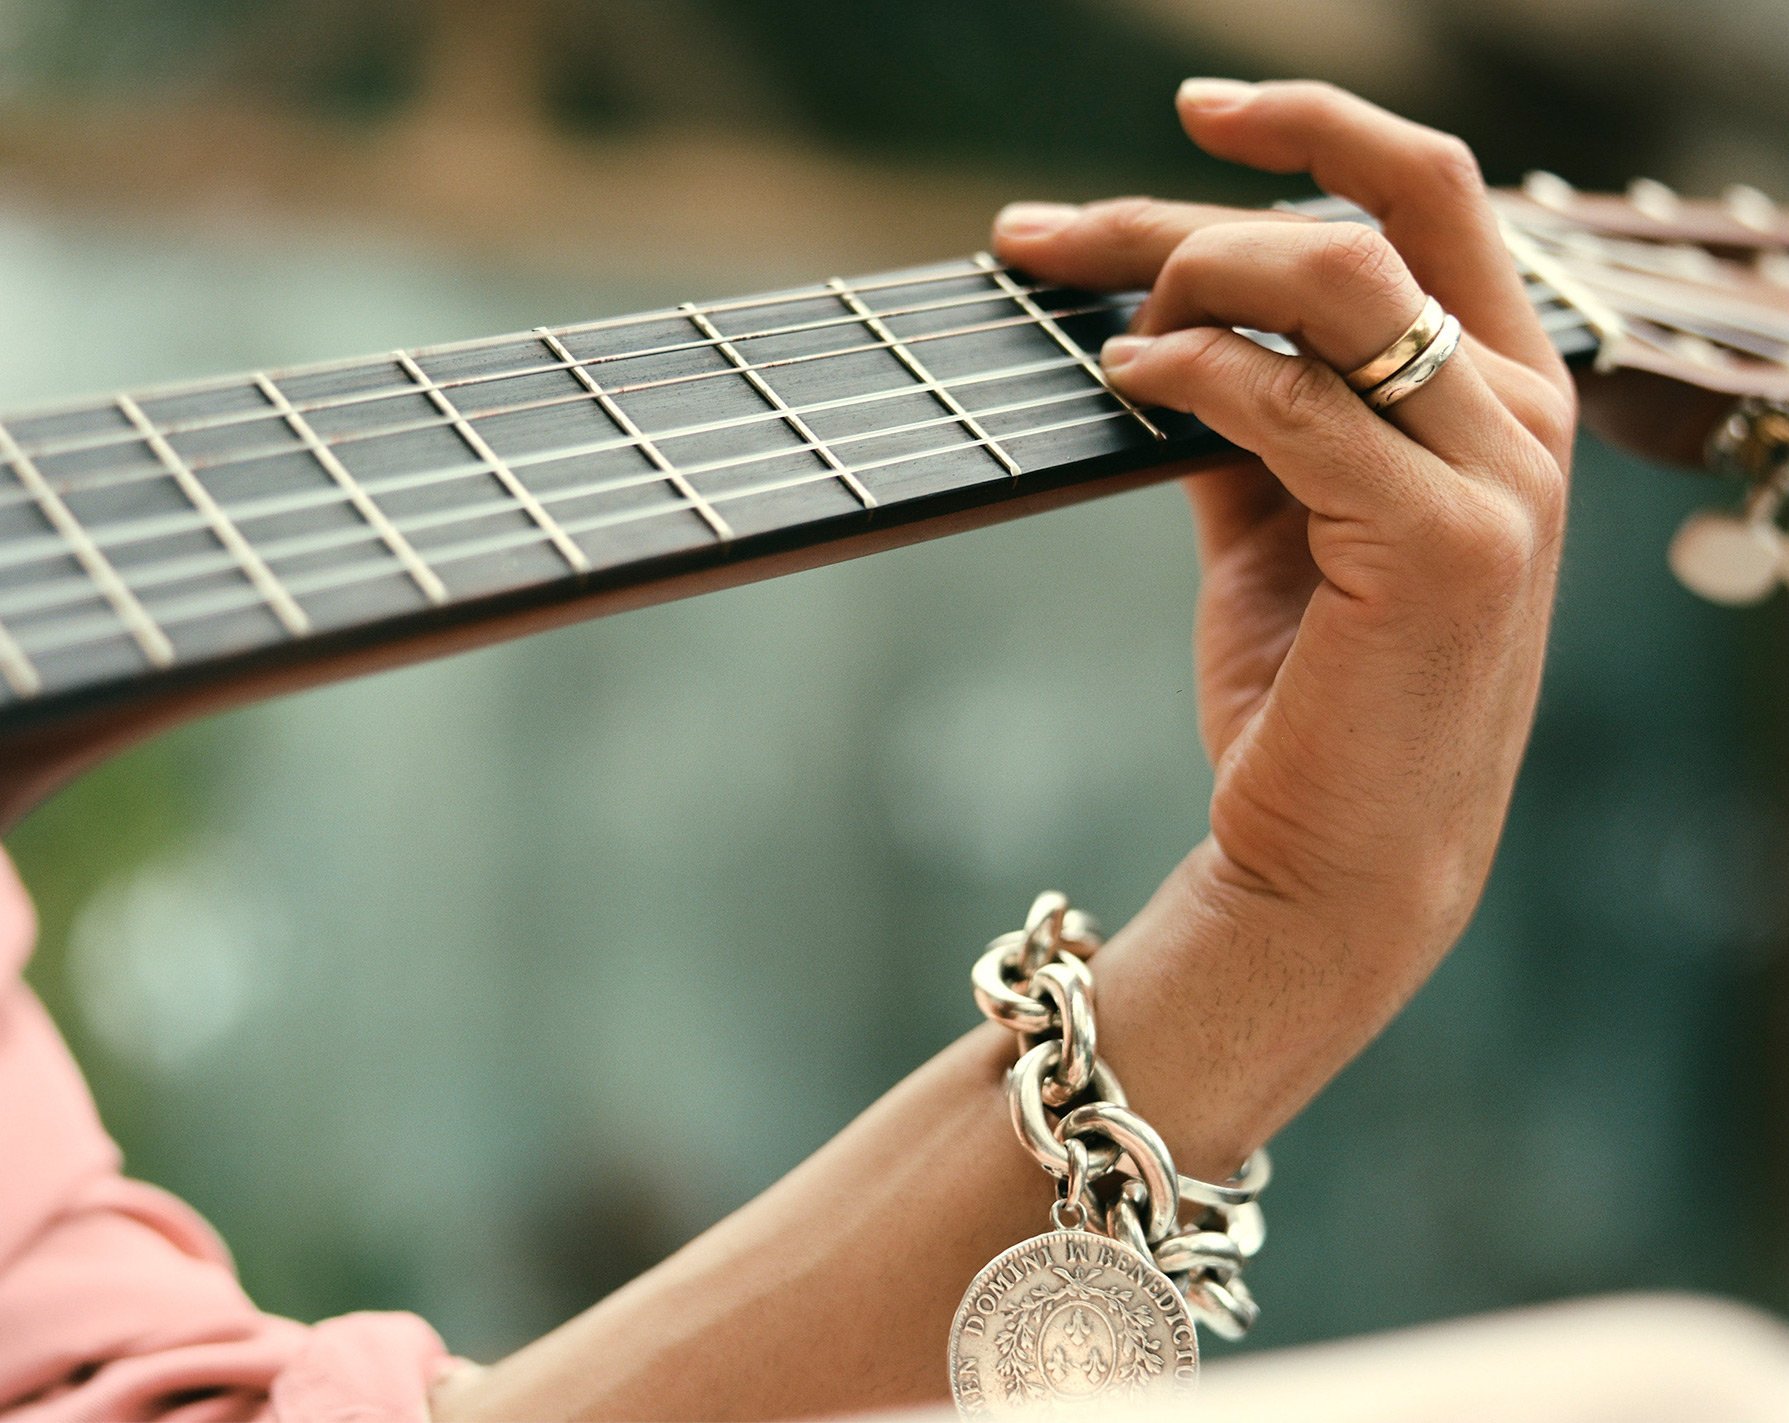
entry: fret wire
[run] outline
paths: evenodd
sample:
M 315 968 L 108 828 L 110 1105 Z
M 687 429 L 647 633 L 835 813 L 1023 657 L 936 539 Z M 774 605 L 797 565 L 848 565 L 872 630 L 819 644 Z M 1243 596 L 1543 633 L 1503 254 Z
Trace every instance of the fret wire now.
M 42 691 L 42 679 L 30 659 L 7 629 L 0 624 L 0 675 L 20 698 L 32 698 Z
M 326 530 L 269 541 L 262 545 L 263 556 L 270 560 L 294 558 L 343 547 L 378 537 L 376 531 L 361 524 L 351 528 Z M 230 565 L 216 555 L 189 555 L 134 570 L 139 588 L 159 587 L 208 575 Z M 0 594 L 0 616 L 42 612 L 80 599 L 85 587 L 71 579 L 60 588 L 38 588 L 9 599 Z M 663 477 L 657 471 L 619 480 L 574 484 L 547 492 L 541 499 L 546 503 L 586 499 L 658 482 Z M 405 527 L 410 533 L 476 519 L 513 508 L 506 500 L 437 511 L 406 520 Z M 841 446 L 961 423 L 953 413 L 836 437 L 832 443 Z M 1104 396 L 1096 387 L 998 405 L 975 413 L 984 416 L 1003 415 Z M 782 457 L 791 450 L 777 449 L 748 456 L 718 459 L 687 467 L 685 473 L 693 475 L 729 470 Z M 471 469 L 465 478 L 484 472 Z
M 833 278 L 828 284 L 840 301 L 846 304 L 870 332 L 888 343 L 888 349 L 915 377 L 926 390 L 957 416 L 969 433 L 983 439 L 988 450 L 1013 477 L 1022 474 L 1020 466 L 941 383 L 934 376 L 929 369 L 858 296 L 842 279 Z
M 189 502 L 204 518 L 214 536 L 232 556 L 289 634 L 299 638 L 311 631 L 308 617 L 183 459 L 174 450 L 132 397 L 123 394 L 116 398 L 117 407 L 142 436 L 144 441 L 165 467 Z
M 443 390 L 512 380 L 519 377 L 708 348 L 714 341 L 694 339 L 584 358 L 490 372 L 481 372 L 437 382 Z M 267 411 L 245 411 L 169 423 L 163 427 L 167 434 L 187 434 L 252 424 L 269 419 Z M 855 324 L 855 317 L 843 316 L 748 331 L 729 338 L 737 342 L 792 335 Z M 395 388 L 295 402 L 294 408 L 305 414 L 342 409 L 392 398 Z M 101 435 L 50 443 L 33 451 L 39 456 L 67 454 L 131 443 L 129 436 Z M 981 292 L 897 308 L 888 315 L 914 315 L 990 303 L 995 297 Z M 472 346 L 495 348 L 531 340 L 531 333 L 517 333 L 502 337 L 483 339 Z M 410 354 L 423 360 L 439 354 L 454 354 L 460 347 L 451 345 L 420 348 Z M 162 386 L 141 396 L 147 400 L 181 393 L 181 386 Z M 280 379 L 319 373 L 317 367 L 301 367 L 274 373 Z M 376 360 L 360 357 L 342 365 L 345 370 L 375 364 Z M 656 323 L 673 319 L 679 312 L 658 312 L 648 318 Z M 219 383 L 213 378 L 195 392 L 201 395 L 215 390 Z M 960 280 L 981 275 L 978 270 L 935 280 Z M 587 328 L 577 326 L 555 328 L 563 334 L 579 334 Z M 1035 294 L 1057 289 L 1048 286 L 1026 289 Z M 29 417 L 58 411 L 23 411 Z M 72 407 L 72 414 L 86 410 L 86 405 Z
M 297 411 L 272 379 L 264 373 L 255 373 L 252 380 L 346 497 L 349 502 L 397 558 L 405 571 L 432 603 L 441 604 L 448 601 L 448 594 L 444 584 L 331 449 L 321 440 L 307 419 Z
M 716 348 L 772 407 L 782 413 L 791 429 L 837 476 L 865 508 L 875 507 L 877 502 L 874 496 L 837 457 L 809 426 L 765 380 L 694 304 L 686 303 L 680 308 L 697 327 L 716 342 Z
M 174 649 L 165 632 L 149 614 L 121 578 L 113 564 L 38 469 L 37 465 L 21 450 L 9 429 L 0 423 L 0 457 L 11 464 L 18 479 L 33 496 L 40 511 L 66 543 L 65 553 L 72 553 L 152 666 L 169 667 L 174 661 Z
M 1088 356 L 1077 343 L 1014 282 L 1004 267 L 986 252 L 980 252 L 971 259 L 1023 310 L 1037 319 L 1039 323 L 1070 355 L 1077 356 L 1088 373 L 1158 440 L 1165 440 L 1167 435 L 1132 402 L 1112 387 L 1098 361 Z
M 396 423 L 320 442 L 333 449 L 371 439 L 449 426 L 449 421 L 437 415 L 427 419 Z M 468 412 L 468 418 L 479 419 L 579 403 L 589 399 L 589 382 L 578 379 L 583 389 L 575 393 Z M 889 349 L 889 341 L 876 341 L 827 352 L 820 352 L 756 363 L 750 368 L 759 372 L 826 359 Z M 621 396 L 637 392 L 690 385 L 736 373 L 724 367 L 692 375 L 670 377 L 618 386 L 609 394 Z M 1037 324 L 1033 317 L 1017 316 L 910 337 L 909 344 Z M 110 479 L 89 479 L 82 487 L 86 489 L 111 488 L 131 483 L 146 477 L 123 467 Z M 230 461 L 213 459 L 210 464 L 248 464 L 280 457 L 285 451 L 269 450 Z M 1065 317 L 1092 313 L 1105 308 L 1096 305 L 1063 310 L 1053 314 Z M 581 367 L 560 365 L 536 368 L 540 371 L 565 369 L 576 378 Z M 841 319 L 847 324 L 856 324 L 859 319 L 854 316 Z M 986 304 L 989 298 L 979 297 L 974 304 Z M 386 392 L 377 398 L 389 399 L 394 392 Z
M 446 546 L 435 551 L 437 562 L 443 564 L 539 544 L 543 537 L 527 529 Z M 329 591 L 386 576 L 383 571 L 350 568 L 326 570 L 292 580 L 289 586 L 300 595 Z M 644 521 L 670 513 L 694 511 L 695 505 L 687 501 L 665 506 L 577 520 L 564 525 L 572 534 Z M 237 611 L 240 604 L 228 594 L 215 593 L 191 596 L 192 607 L 174 607 L 163 615 L 170 624 L 199 621 Z M 716 494 L 714 503 L 728 502 L 834 479 L 830 470 L 773 480 Z M 853 466 L 858 473 L 985 446 L 986 440 L 973 439 Z M 1019 439 L 1116 420 L 1128 420 L 1128 411 L 1114 410 L 1029 428 L 1008 435 L 1008 439 Z M 90 619 L 64 623 L 64 633 L 38 650 L 65 652 L 93 640 L 80 636 Z
M 277 516 L 341 503 L 338 495 L 316 490 L 291 494 L 266 496 L 231 506 L 237 520 Z M 360 485 L 370 496 L 401 492 L 488 473 L 482 465 L 470 462 L 461 466 L 369 479 Z M 626 437 L 551 448 L 509 460 L 512 469 L 637 447 L 636 441 Z M 190 522 L 166 515 L 147 518 L 107 531 L 107 548 L 190 530 Z M 998 382 L 1079 366 L 1073 358 L 1061 357 L 1020 364 L 953 380 L 954 388 Z M 654 433 L 657 441 L 722 432 L 743 426 L 780 418 L 779 412 L 769 409 L 759 414 L 705 422 Z M 868 405 L 913 394 L 914 386 L 905 383 L 899 387 L 792 407 L 804 416 L 847 407 Z M 46 538 L 40 546 L 19 540 L 10 551 L 0 551 L 0 568 L 14 567 L 63 553 L 60 543 Z M 1103 393 L 1092 389 L 1077 394 Z
M 393 356 L 441 413 L 451 418 L 453 428 L 480 459 L 490 466 L 491 472 L 533 522 L 546 533 L 554 549 L 579 573 L 588 572 L 590 564 L 582 549 L 569 538 L 535 496 L 517 477 L 513 471 L 407 352 L 397 351 Z
M 575 374 L 611 420 L 631 438 L 639 450 L 659 469 L 665 480 L 691 501 L 702 519 L 722 542 L 730 542 L 734 536 L 732 528 L 712 505 L 698 493 L 674 464 L 585 369 L 576 366 Z M 564 360 L 569 354 L 556 335 L 546 328 L 537 328 L 536 336 Z

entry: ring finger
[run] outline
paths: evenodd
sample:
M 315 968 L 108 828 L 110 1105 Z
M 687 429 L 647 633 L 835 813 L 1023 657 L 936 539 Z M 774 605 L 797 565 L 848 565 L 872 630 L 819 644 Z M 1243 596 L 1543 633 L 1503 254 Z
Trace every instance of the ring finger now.
M 1376 231 L 1355 223 L 1230 222 L 1194 230 L 1171 253 L 1132 327 L 1141 336 L 1155 336 L 1189 326 L 1236 326 L 1284 334 L 1340 373 L 1349 373 L 1394 345 L 1413 326 L 1427 299 L 1394 247 Z M 1383 412 L 1401 429 L 1445 459 L 1477 467 L 1482 461 L 1484 419 L 1509 420 L 1508 412 L 1463 349 L 1426 385 Z

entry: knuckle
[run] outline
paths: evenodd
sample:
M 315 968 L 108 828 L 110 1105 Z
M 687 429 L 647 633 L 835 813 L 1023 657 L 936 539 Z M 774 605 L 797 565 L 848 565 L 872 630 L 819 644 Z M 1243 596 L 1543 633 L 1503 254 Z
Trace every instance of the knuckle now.
M 1193 328 L 1176 333 L 1172 338 L 1174 381 L 1166 403 L 1173 409 L 1189 414 L 1195 391 L 1227 381 L 1229 377 L 1228 332 L 1214 328 Z
M 1470 145 L 1456 135 L 1431 130 L 1426 140 L 1425 164 L 1435 179 L 1451 192 L 1464 195 L 1477 195 L 1483 191 L 1484 183 L 1478 159 Z
M 1579 415 L 1577 392 L 1574 383 L 1562 372 L 1559 380 L 1544 380 L 1542 392 L 1536 400 L 1531 429 L 1549 451 L 1561 454 L 1569 450 L 1576 433 Z
M 1374 294 L 1390 294 L 1401 290 L 1408 278 L 1401 258 L 1388 239 L 1374 228 L 1351 222 L 1333 224 L 1334 230 L 1324 233 L 1312 251 L 1313 274 L 1323 285 L 1355 289 L 1370 288 Z
M 1475 483 L 1464 486 L 1437 523 L 1433 549 L 1455 573 L 1456 585 L 1465 590 L 1512 589 L 1524 583 L 1548 537 L 1528 499 L 1506 486 Z
M 1335 373 L 1328 367 L 1313 359 L 1302 357 L 1283 357 L 1268 366 L 1261 380 L 1260 398 L 1286 425 L 1305 430 L 1329 424 L 1335 417 L 1340 385 Z
M 1539 372 L 1532 372 L 1505 397 L 1513 420 L 1509 438 L 1497 463 L 1506 472 L 1514 488 L 1527 500 L 1543 533 L 1556 534 L 1563 528 L 1570 462 L 1577 415 L 1576 393 L 1569 381 L 1558 385 Z
M 1543 547 L 1558 540 L 1563 535 L 1567 516 L 1568 500 L 1567 478 L 1564 468 L 1544 451 L 1538 451 L 1523 483 L 1538 538 Z
M 1295 79 L 1291 80 L 1270 81 L 1262 87 L 1311 108 L 1329 111 L 1349 102 L 1355 97 L 1350 92 L 1327 80 L 1315 79 Z
M 1176 244 L 1165 261 L 1157 285 L 1173 288 L 1196 286 L 1202 269 L 1206 264 L 1213 240 L 1209 229 L 1201 229 L 1189 234 Z

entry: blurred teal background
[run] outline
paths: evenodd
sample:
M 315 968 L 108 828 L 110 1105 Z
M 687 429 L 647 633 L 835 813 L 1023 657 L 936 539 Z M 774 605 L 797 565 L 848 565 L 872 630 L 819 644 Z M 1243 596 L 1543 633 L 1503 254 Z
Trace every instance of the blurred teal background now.
M 1119 924 L 1201 832 L 1209 777 L 1196 741 L 1186 636 L 1197 577 L 1180 494 L 1170 487 L 290 698 L 183 729 L 90 774 L 10 839 L 45 918 L 33 979 L 74 1043 L 133 1171 L 190 1197 L 222 1229 L 263 1306 L 307 1318 L 363 1307 L 415 1308 L 475 1357 L 509 1349 L 611 1290 L 786 1170 L 969 1021 L 969 959 L 1049 884 Z M 1167 100 L 1185 72 L 1322 72 L 1468 135 L 1500 181 L 1546 165 L 1590 186 L 1644 171 L 1695 189 L 1741 179 L 1789 192 L 1782 94 L 1720 80 L 1789 49 L 1774 6 L 1706 4 L 1693 48 L 1661 7 L 1631 3 L 1476 6 L 1394 0 L 668 3 L 15 0 L 0 4 L 0 395 L 5 405 L 577 319 L 971 250 L 1000 200 L 1136 189 L 1261 201 L 1296 189 L 1223 170 L 1183 148 Z M 1468 938 L 1398 1024 L 1281 1139 L 1258 1343 L 1282 1344 L 1595 1290 L 1689 1286 L 1789 1309 L 1789 1055 L 1782 608 L 1716 612 L 1676 590 L 1662 560 L 1675 520 L 1722 491 L 1585 446 L 1546 700 L 1495 880 Z

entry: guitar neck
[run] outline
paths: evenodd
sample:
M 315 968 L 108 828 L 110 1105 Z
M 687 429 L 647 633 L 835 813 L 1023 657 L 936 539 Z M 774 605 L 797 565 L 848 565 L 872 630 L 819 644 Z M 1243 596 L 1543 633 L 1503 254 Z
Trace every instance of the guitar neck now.
M 535 613 L 560 619 L 813 563 L 1107 489 L 1225 447 L 1194 419 L 1135 408 L 1106 387 L 1095 354 L 1126 323 L 1132 302 L 1041 285 L 980 256 L 924 269 L 454 345 L 122 396 L 0 421 L 0 731 L 292 669 L 373 645 L 427 648 L 431 635 Z M 1597 340 L 1587 320 L 1533 271 L 1529 292 L 1567 357 L 1592 354 Z

